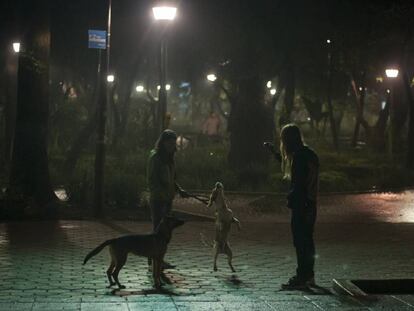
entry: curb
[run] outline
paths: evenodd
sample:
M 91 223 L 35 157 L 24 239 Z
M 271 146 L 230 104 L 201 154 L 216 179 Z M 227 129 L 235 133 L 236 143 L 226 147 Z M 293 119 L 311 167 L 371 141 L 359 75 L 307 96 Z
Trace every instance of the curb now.
M 397 188 L 379 189 L 362 190 L 350 191 L 326 192 L 319 192 L 320 197 L 321 196 L 347 195 L 358 194 L 369 194 L 389 192 L 400 192 L 414 190 L 414 186 L 410 186 L 408 187 Z M 247 195 L 258 196 L 262 195 L 269 196 L 286 196 L 287 193 L 283 192 L 252 192 L 232 191 L 226 190 L 226 194 L 235 195 Z M 188 192 L 200 194 L 210 194 L 212 190 L 204 190 L 198 189 L 192 190 L 191 188 Z

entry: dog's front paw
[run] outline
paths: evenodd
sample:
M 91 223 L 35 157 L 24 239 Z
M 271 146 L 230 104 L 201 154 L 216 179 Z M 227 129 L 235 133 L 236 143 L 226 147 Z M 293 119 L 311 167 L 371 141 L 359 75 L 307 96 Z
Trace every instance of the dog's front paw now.
M 121 285 L 119 285 L 118 289 L 125 289 L 126 287 L 127 286 Z
M 218 271 L 218 270 L 217 266 L 214 266 L 213 269 L 214 271 Z

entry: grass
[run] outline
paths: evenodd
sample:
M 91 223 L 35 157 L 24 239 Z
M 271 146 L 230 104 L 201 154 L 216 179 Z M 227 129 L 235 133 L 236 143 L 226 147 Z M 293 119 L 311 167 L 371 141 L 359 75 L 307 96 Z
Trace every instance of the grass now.
M 386 155 L 364 150 L 342 149 L 340 153 L 333 152 L 330 148 L 323 144 L 310 144 L 318 154 L 320 158 L 320 192 L 361 191 L 379 189 L 399 188 L 411 186 L 414 174 L 403 167 L 403 156 L 397 156 L 392 163 Z M 286 192 L 290 183 L 283 180 L 279 164 L 271 159 L 269 166 L 268 173 L 258 185 L 252 186 L 241 182 L 237 174 L 229 169 L 227 163 L 227 149 L 223 145 L 215 144 L 179 151 L 176 156 L 176 165 L 178 182 L 186 189 L 211 189 L 217 181 L 222 181 L 227 190 L 243 191 Z M 142 195 L 147 190 L 146 179 L 146 163 L 149 150 L 142 150 L 134 152 L 113 154 L 108 153 L 105 171 L 105 192 L 107 204 L 114 207 L 137 208 Z M 57 167 L 60 160 L 51 158 L 51 164 L 52 180 L 58 181 L 69 189 L 74 204 L 90 205 L 92 201 L 93 187 L 93 155 L 84 155 L 80 160 L 72 181 L 65 181 L 64 176 L 60 175 Z

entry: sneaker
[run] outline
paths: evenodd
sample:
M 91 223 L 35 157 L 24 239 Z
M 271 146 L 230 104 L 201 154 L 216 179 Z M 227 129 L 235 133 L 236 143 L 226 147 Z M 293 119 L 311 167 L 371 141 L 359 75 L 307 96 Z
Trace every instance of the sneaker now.
M 308 286 L 306 282 L 306 281 L 303 280 L 297 277 L 298 276 L 292 276 L 286 284 L 282 284 L 282 289 L 287 290 L 302 290 L 307 288 Z

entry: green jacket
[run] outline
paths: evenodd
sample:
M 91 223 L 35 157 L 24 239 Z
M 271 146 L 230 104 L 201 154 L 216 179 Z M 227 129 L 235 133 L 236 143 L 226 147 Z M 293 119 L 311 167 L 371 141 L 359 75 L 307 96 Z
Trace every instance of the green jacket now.
M 147 180 L 150 193 L 150 199 L 156 201 L 168 202 L 173 200 L 177 190 L 178 190 L 178 186 L 176 183 L 176 175 L 175 168 L 174 164 L 169 164 L 164 161 L 160 156 L 154 148 L 150 153 L 147 170 Z

